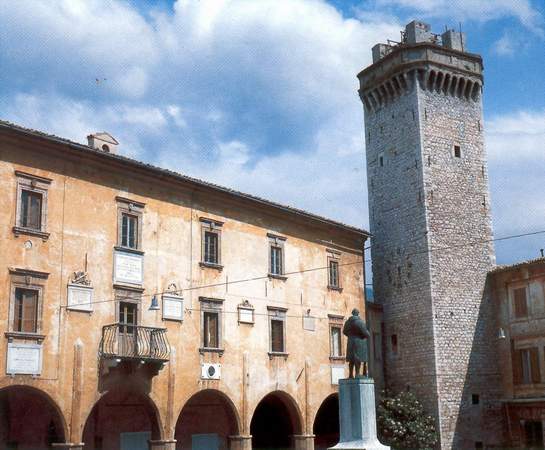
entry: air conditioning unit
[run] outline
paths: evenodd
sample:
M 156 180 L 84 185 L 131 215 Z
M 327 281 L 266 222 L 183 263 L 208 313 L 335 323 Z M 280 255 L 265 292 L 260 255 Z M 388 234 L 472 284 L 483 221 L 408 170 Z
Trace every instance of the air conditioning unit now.
M 219 380 L 221 377 L 221 364 L 202 363 L 201 368 L 201 377 L 202 379 L 213 380 Z

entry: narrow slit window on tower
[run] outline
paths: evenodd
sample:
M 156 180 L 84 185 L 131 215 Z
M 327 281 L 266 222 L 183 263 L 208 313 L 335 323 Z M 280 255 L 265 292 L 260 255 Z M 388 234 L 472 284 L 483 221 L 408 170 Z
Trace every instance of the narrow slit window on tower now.
M 480 397 L 479 394 L 472 394 L 472 405 L 479 405 L 480 401 Z
M 397 336 L 396 334 L 392 334 L 390 338 L 391 350 L 391 351 L 393 355 L 397 355 L 398 351 L 398 343 Z
M 382 153 L 380 153 L 378 157 L 378 161 L 379 167 L 384 167 L 384 154 Z
M 454 145 L 454 156 L 457 158 L 461 158 L 461 147 L 458 145 Z

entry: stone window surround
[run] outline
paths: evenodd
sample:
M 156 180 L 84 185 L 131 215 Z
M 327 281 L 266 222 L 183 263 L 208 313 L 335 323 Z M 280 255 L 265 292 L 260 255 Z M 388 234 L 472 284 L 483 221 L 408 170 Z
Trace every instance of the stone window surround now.
M 117 208 L 118 213 L 117 216 L 117 245 L 114 247 L 124 250 L 135 252 L 141 254 L 145 254 L 142 250 L 142 233 L 143 215 L 145 203 L 133 200 L 120 196 L 116 196 Z M 123 214 L 128 214 L 137 218 L 138 229 L 137 232 L 137 244 L 136 248 L 122 246 L 122 222 Z
M 201 223 L 201 260 L 198 264 L 202 267 L 216 269 L 220 271 L 223 269 L 222 261 L 221 242 L 222 244 L 221 236 L 221 232 L 224 222 L 219 221 L 214 219 L 204 217 L 200 217 L 199 220 Z M 204 256 L 205 258 L 205 232 L 211 232 L 217 235 L 217 256 L 218 262 L 216 263 L 206 262 Z
M 43 310 L 44 294 L 46 281 L 49 277 L 49 273 L 26 269 L 18 268 L 9 268 L 10 278 L 10 299 L 9 310 L 8 331 L 4 334 L 11 342 L 13 338 L 42 341 L 46 338 L 43 332 Z M 14 323 L 15 309 L 15 296 L 16 288 L 36 290 L 38 294 L 37 317 L 36 332 L 34 333 L 14 331 L 13 327 Z
M 289 355 L 287 351 L 287 341 L 286 334 L 287 328 L 286 324 L 287 318 L 286 314 L 288 309 L 284 307 L 274 306 L 267 306 L 268 316 L 269 349 L 268 351 L 269 359 L 272 359 L 274 357 L 282 357 L 286 360 Z M 283 323 L 283 352 L 278 352 L 272 351 L 272 319 L 284 322 Z
M 12 230 L 16 236 L 23 234 L 39 237 L 46 241 L 50 235 L 47 231 L 47 204 L 48 190 L 53 180 L 39 176 L 16 170 L 15 175 L 17 179 L 15 224 Z M 20 222 L 22 203 L 22 190 L 38 193 L 42 196 L 40 230 L 36 230 L 31 228 L 23 227 Z
M 223 346 L 223 328 L 224 322 L 222 316 L 224 299 L 205 297 L 199 297 L 200 307 L 200 345 L 199 352 L 200 354 L 211 353 L 218 353 L 221 358 L 225 350 Z M 204 312 L 214 312 L 218 314 L 218 347 L 204 347 Z
M 344 319 L 344 315 L 332 314 L 328 314 L 328 318 L 330 349 L 330 354 L 329 359 L 333 362 L 345 361 L 344 341 L 342 332 Z M 332 328 L 335 327 L 340 328 L 340 354 L 336 356 L 333 353 L 333 349 L 331 345 L 332 341 Z
M 327 284 L 328 290 L 339 291 L 337 292 L 342 292 L 343 289 L 341 285 L 341 252 L 333 249 L 326 249 L 327 253 Z M 330 275 L 331 267 L 331 261 L 337 262 L 337 285 L 335 286 L 330 284 L 331 279 Z
M 285 243 L 287 239 L 286 237 L 278 235 L 271 233 L 267 233 L 268 241 L 268 277 L 285 281 L 288 277 L 284 275 L 285 271 Z M 271 260 L 271 251 L 272 247 L 279 247 L 281 252 L 281 274 L 272 273 Z
M 529 389 L 531 390 L 535 387 L 540 386 L 540 390 L 545 383 L 545 338 L 541 337 L 538 338 L 534 337 L 523 338 L 525 337 L 517 337 L 513 342 L 512 351 L 519 350 L 531 350 L 532 348 L 536 348 L 538 353 L 538 366 L 540 374 L 540 383 L 515 384 L 513 379 L 513 385 L 516 391 L 523 392 Z M 511 361 L 516 356 L 511 354 Z

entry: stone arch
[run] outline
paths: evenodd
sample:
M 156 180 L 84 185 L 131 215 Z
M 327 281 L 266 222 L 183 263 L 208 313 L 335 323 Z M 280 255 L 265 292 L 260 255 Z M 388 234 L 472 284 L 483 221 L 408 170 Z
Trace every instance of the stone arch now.
M 267 394 L 259 401 L 254 409 L 250 425 L 250 433 L 252 436 L 252 448 L 258 450 L 262 448 L 273 449 L 283 449 L 294 448 L 294 443 L 293 436 L 303 434 L 303 419 L 301 411 L 296 401 L 291 395 L 284 391 L 277 390 Z
M 217 442 L 220 449 L 229 449 L 229 437 L 239 435 L 242 429 L 242 424 L 240 415 L 235 404 L 227 394 L 217 389 L 204 389 L 193 394 L 185 403 L 178 414 L 175 429 L 176 449 L 192 448 L 192 439 L 194 435 L 209 435 L 199 439 L 210 439 Z
M 127 437 L 124 435 L 139 433 L 141 443 L 150 439 L 159 440 L 164 438 L 160 414 L 155 402 L 151 396 L 142 391 L 130 387 L 124 388 L 116 385 L 116 388 L 103 393 L 94 404 L 86 418 L 82 432 L 82 440 L 85 444 L 85 450 L 93 450 L 97 448 L 107 450 L 120 448 L 120 442 Z
M 339 421 L 339 402 L 338 393 L 332 393 L 325 398 L 320 405 L 314 418 L 313 429 L 313 433 L 315 436 L 315 450 L 324 450 L 334 446 L 339 442 L 339 430 L 340 426 Z
M 49 448 L 49 444 L 66 442 L 69 437 L 69 432 L 67 422 L 61 409 L 49 393 L 32 386 L 18 384 L 6 386 L 0 389 L 0 448 L 6 448 L 8 442 L 16 442 L 22 448 Z

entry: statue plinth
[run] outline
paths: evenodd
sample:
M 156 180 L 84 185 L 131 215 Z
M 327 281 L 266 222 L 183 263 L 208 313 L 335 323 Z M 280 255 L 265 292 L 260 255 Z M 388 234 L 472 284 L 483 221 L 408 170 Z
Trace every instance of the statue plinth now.
M 390 447 L 382 445 L 377 438 L 377 434 L 374 381 L 372 378 L 363 377 L 361 378 L 343 379 L 339 380 L 339 408 L 340 430 L 340 442 L 329 450 L 389 450 Z

